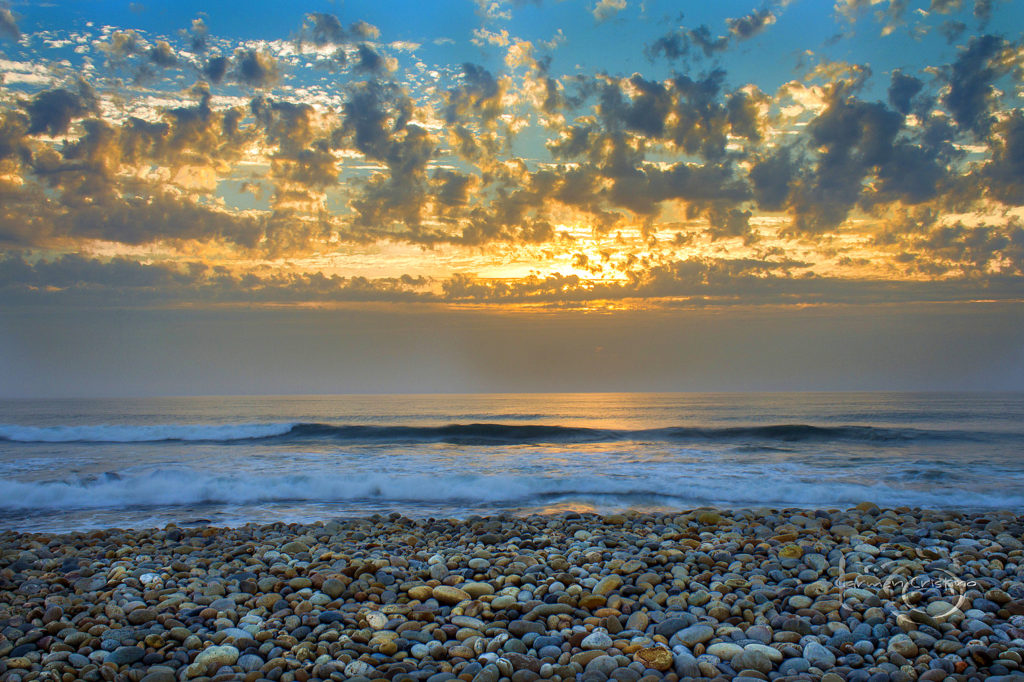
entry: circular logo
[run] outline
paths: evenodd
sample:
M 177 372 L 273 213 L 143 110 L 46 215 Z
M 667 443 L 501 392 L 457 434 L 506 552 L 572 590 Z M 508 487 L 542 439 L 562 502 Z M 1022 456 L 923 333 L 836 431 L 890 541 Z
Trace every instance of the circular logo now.
M 959 564 L 955 558 L 925 549 L 919 548 L 909 552 L 904 549 L 902 558 L 894 559 L 875 557 L 862 552 L 859 558 L 856 548 L 842 555 L 838 567 L 837 586 L 844 591 L 853 588 L 867 591 L 876 596 L 884 603 L 892 604 L 909 615 L 911 619 L 919 622 L 942 621 L 963 610 L 968 602 L 966 590 L 977 586 L 976 581 L 962 579 Z

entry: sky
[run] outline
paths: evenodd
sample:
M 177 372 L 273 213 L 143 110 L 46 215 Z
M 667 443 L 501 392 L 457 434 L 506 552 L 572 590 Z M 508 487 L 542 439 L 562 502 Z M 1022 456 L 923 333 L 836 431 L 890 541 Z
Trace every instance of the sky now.
M 191 2 L 0 2 L 0 396 L 399 392 L 1024 389 L 1024 4 L 1002 0 L 794 0 L 687 2 L 647 0 L 453 0 L 449 2 L 252 2 Z

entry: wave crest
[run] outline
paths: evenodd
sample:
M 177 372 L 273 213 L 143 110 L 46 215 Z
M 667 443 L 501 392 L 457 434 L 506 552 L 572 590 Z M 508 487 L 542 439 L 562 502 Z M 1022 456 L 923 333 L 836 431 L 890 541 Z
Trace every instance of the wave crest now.
M 249 423 L 251 424 L 197 425 L 181 424 L 124 426 L 102 425 L 41 427 L 0 424 L 0 440 L 28 443 L 64 442 L 117 443 L 175 441 L 226 443 L 259 440 L 422 443 L 439 442 L 461 445 L 509 445 L 539 443 L 588 443 L 630 441 L 780 442 L 839 441 L 884 442 L 926 440 L 959 440 L 976 441 L 991 438 L 993 434 L 957 431 L 889 428 L 853 425 L 821 426 L 802 424 L 782 424 L 712 428 L 688 427 L 630 430 L 603 429 L 553 425 L 530 425 L 491 423 L 451 424 L 440 426 L 412 426 L 336 425 L 321 423 Z

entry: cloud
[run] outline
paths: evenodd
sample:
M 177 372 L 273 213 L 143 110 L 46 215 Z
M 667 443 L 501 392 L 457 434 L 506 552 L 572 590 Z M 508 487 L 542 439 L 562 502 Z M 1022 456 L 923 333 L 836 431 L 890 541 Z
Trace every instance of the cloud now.
M 117 30 L 111 34 L 108 42 L 99 45 L 99 49 L 106 54 L 106 58 L 110 64 L 116 64 L 123 63 L 128 57 L 139 54 L 142 50 L 141 39 L 136 31 L 132 30 Z
M 408 276 L 375 278 L 331 276 L 315 273 L 233 271 L 220 266 L 212 267 L 200 261 L 142 263 L 126 257 L 104 259 L 72 254 L 53 259 L 27 259 L 21 256 L 9 254 L 0 259 L 0 291 L 10 304 L 126 305 L 137 306 L 172 304 L 199 299 L 209 303 L 253 302 L 348 302 L 437 300 L 427 289 L 430 282 L 427 278 Z
M 758 161 L 750 171 L 753 194 L 760 208 L 769 211 L 780 211 L 788 205 L 794 182 L 802 176 L 802 160 L 788 147 L 779 147 Z
M 599 0 L 592 10 L 592 13 L 596 21 L 602 22 L 612 17 L 626 8 L 627 4 L 626 0 Z
M 212 82 L 216 84 L 222 82 L 228 71 L 230 64 L 230 59 L 223 56 L 215 56 L 208 59 L 202 70 L 203 75 L 207 77 Z
M 16 41 L 20 39 L 21 35 L 14 16 L 9 8 L 5 6 L 0 6 L 0 37 L 5 37 Z
M 317 46 L 343 46 L 364 40 L 373 40 L 379 37 L 380 33 L 378 28 L 364 21 L 355 21 L 346 29 L 338 18 L 333 14 L 317 12 L 307 14 L 300 31 L 300 40 L 308 40 Z
M 745 138 L 751 142 L 760 142 L 762 138 L 759 105 L 765 102 L 766 98 L 759 92 L 751 92 L 737 91 L 730 95 L 726 105 L 727 117 L 731 131 L 735 136 Z
M 1024 206 L 1024 111 L 1017 109 L 1004 119 L 994 125 L 993 148 L 991 159 L 983 166 L 981 173 L 993 197 L 1009 206 Z
M 729 45 L 729 36 L 714 37 L 710 28 L 706 25 L 702 25 L 690 30 L 682 28 L 675 29 L 665 34 L 646 47 L 645 51 L 648 56 L 652 60 L 660 56 L 670 60 L 682 60 L 694 56 L 699 56 L 695 49 L 705 57 L 709 58 L 720 52 L 727 50 Z
M 463 73 L 463 84 L 448 91 L 446 95 L 446 103 L 445 118 L 451 123 L 477 117 L 485 123 L 490 123 L 502 113 L 502 88 L 499 82 L 488 69 L 476 64 L 466 62 L 461 65 Z
M 943 98 L 943 102 L 949 109 L 959 127 L 973 132 L 978 135 L 985 135 L 993 120 L 992 107 L 995 95 L 994 81 L 1005 71 L 1005 67 L 997 63 L 995 59 L 1006 43 L 1003 38 L 992 35 L 985 35 L 971 38 L 966 49 L 962 52 L 953 65 L 949 79 L 949 91 Z
M 206 52 L 208 48 L 209 36 L 208 28 L 202 18 L 197 18 L 192 21 L 189 31 L 183 31 L 183 35 L 188 39 L 189 48 L 194 52 L 202 54 Z
M 238 49 L 234 54 L 235 67 L 232 75 L 239 83 L 260 89 L 265 89 L 274 86 L 280 78 L 280 70 L 276 59 L 271 54 L 253 49 Z
M 522 302 L 663 296 L 789 301 L 852 300 L 902 278 L 958 280 L 947 291 L 1018 284 L 1020 234 L 1010 218 L 1024 202 L 1024 121 L 1011 73 L 1019 64 L 1019 45 L 995 36 L 976 36 L 947 64 L 872 72 L 865 65 L 823 61 L 803 79 L 766 93 L 721 62 L 642 68 L 627 76 L 573 69 L 498 28 L 475 31 L 476 40 L 509 44 L 494 64 L 430 62 L 435 51 L 417 52 L 403 71 L 385 50 L 405 49 L 362 22 L 345 25 L 332 14 L 309 14 L 294 39 L 250 42 L 209 37 L 201 20 L 170 38 L 122 29 L 103 29 L 100 60 L 75 84 L 58 63 L 38 59 L 39 83 L 23 81 L 0 111 L 0 239 L 3 252 L 29 254 L 11 272 L 91 251 L 99 240 L 105 252 L 145 252 L 150 260 L 121 264 L 107 283 L 60 285 L 69 296 L 86 296 L 145 273 L 174 299 L 247 300 L 238 260 L 263 262 L 250 300 L 288 300 L 287 286 L 315 301 L 347 296 L 412 296 L 408 300 Z M 719 27 L 676 28 L 647 47 L 648 55 L 679 60 L 709 59 L 770 26 L 782 5 L 770 2 Z M 401 271 L 391 253 L 423 247 L 418 267 L 437 274 L 428 287 L 308 274 L 347 249 L 378 249 L 387 272 Z M 538 274 L 496 281 L 469 274 L 481 263 L 487 269 Z M 144 85 L 124 76 L 148 66 Z M 877 3 L 872 12 L 895 12 L 899 4 Z M 33 277 L 64 276 L 44 265 Z M 186 263 L 211 264 L 194 277 Z
M 753 38 L 775 22 L 777 16 L 768 6 L 743 16 L 725 19 L 729 34 L 716 36 L 710 27 L 704 24 L 692 29 L 681 27 L 669 31 L 645 47 L 645 52 L 651 61 L 659 56 L 670 60 L 682 60 L 702 56 L 710 58 L 729 49 L 731 40 L 742 41 Z
M 65 133 L 74 119 L 80 118 L 96 111 L 97 107 L 96 95 L 90 85 L 83 81 L 79 81 L 77 92 L 62 88 L 43 91 L 34 96 L 26 106 L 30 121 L 28 133 L 33 135 L 46 132 L 53 137 Z
M 178 63 L 177 57 L 168 42 L 160 40 L 156 42 L 150 50 L 148 54 L 149 60 L 156 65 L 165 68 L 175 67 Z
M 315 12 L 307 15 L 303 28 L 310 40 L 318 45 L 333 44 L 338 45 L 348 42 L 348 34 L 339 19 L 334 14 Z
M 894 109 L 900 113 L 905 115 L 910 113 L 912 109 L 912 100 L 924 87 L 923 82 L 915 77 L 903 73 L 900 69 L 895 69 L 892 74 L 888 93 L 888 98 Z
M 389 72 L 395 70 L 396 66 L 392 61 L 382 55 L 369 45 L 364 43 L 360 43 L 357 49 L 357 56 L 358 60 L 355 67 L 357 71 L 377 75 Z
M 776 18 L 771 10 L 765 7 L 742 17 L 725 19 L 730 32 L 737 40 L 747 40 L 757 35 L 767 27 L 775 23 Z

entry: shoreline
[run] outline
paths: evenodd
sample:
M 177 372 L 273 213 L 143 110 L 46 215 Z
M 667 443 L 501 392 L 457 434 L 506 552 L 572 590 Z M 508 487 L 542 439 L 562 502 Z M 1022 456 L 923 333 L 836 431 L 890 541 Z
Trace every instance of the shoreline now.
M 0 532 L 0 681 L 55 675 L 51 679 L 162 681 L 185 679 L 306 680 L 445 679 L 527 682 L 534 679 L 637 680 L 702 678 L 860 680 L 1017 679 L 1024 667 L 1024 516 L 1008 511 L 885 509 L 866 503 L 844 510 L 706 508 L 660 513 L 471 516 L 459 521 L 376 515 L 317 523 L 90 530 L 71 534 Z

